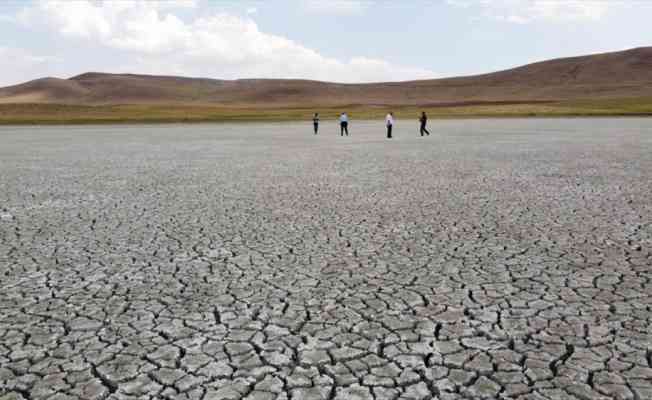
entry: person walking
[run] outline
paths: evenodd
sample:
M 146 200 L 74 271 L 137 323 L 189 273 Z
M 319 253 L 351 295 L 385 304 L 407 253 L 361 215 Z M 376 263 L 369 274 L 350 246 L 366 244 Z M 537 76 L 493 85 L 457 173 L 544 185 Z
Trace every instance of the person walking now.
M 349 136 L 348 127 L 348 121 L 349 123 L 348 115 L 344 112 L 342 112 L 339 119 L 340 123 L 341 132 L 341 136 L 344 136 L 344 133 L 346 133 L 346 136 Z
M 387 138 L 391 139 L 392 137 L 392 129 L 394 122 L 393 112 L 389 112 L 386 116 L 385 120 L 386 124 L 387 132 Z
M 426 113 L 422 111 L 421 117 L 419 118 L 420 126 L 420 135 L 424 137 L 424 133 L 429 136 L 430 134 L 430 132 L 426 129 L 427 119 Z
M 316 136 L 318 133 L 319 119 L 319 115 L 318 113 L 314 113 L 313 119 L 314 133 Z

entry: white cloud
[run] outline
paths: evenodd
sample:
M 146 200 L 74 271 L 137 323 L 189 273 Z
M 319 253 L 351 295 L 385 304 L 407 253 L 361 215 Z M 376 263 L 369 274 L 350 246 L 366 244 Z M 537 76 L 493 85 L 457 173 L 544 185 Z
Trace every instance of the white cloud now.
M 152 1 L 154 7 L 158 7 L 159 9 L 163 9 L 167 8 L 176 9 L 182 8 L 193 9 L 198 7 L 198 0 L 157 0 L 156 2 Z
M 582 0 L 566 0 L 564 1 L 546 0 L 534 1 L 531 5 L 529 11 L 535 18 L 539 18 L 559 20 L 598 20 L 602 18 L 611 7 L 615 6 L 617 2 Z
M 256 7 L 249 7 L 248 9 L 247 7 L 246 13 L 249 14 L 256 14 L 258 10 L 257 9 Z
M 358 57 L 345 61 L 323 56 L 316 51 L 284 37 L 259 31 L 257 24 L 251 19 L 220 13 L 185 21 L 176 16 L 167 8 L 161 8 L 161 3 L 144 1 L 112 2 L 54 0 L 41 2 L 25 11 L 22 15 L 25 22 L 38 23 L 71 40 L 80 40 L 125 52 L 125 60 L 129 60 L 123 67 L 134 72 L 204 76 L 228 79 L 254 77 L 279 78 L 300 78 L 346 82 L 399 80 L 431 78 L 434 74 L 426 69 L 398 66 L 383 60 Z M 165 6 L 175 5 L 168 2 Z
M 49 56 L 35 55 L 24 50 L 12 47 L 4 47 L 0 46 L 0 60 L 7 60 L 6 64 L 11 64 L 11 68 L 2 69 L 0 75 L 0 87 L 26 81 L 32 79 L 39 72 L 48 67 L 60 62 L 61 60 L 55 57 Z
M 557 22 L 580 21 L 596 21 L 601 19 L 612 9 L 623 6 L 625 2 L 617 0 L 502 0 L 446 0 L 449 5 L 470 9 L 477 8 L 483 16 L 507 22 L 522 24 L 539 21 Z
M 305 10 L 311 13 L 333 15 L 343 16 L 354 15 L 360 15 L 372 4 L 371 0 L 366 1 L 356 0 L 309 0 L 304 3 Z

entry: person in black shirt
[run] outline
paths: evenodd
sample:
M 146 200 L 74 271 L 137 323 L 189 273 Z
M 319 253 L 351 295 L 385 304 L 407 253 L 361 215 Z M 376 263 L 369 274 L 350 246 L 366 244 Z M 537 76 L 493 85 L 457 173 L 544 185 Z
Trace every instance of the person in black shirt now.
M 315 135 L 318 134 L 319 116 L 319 114 L 318 113 L 314 113 L 313 119 L 314 133 Z
M 420 133 L 423 137 L 425 132 L 429 137 L 430 133 L 426 128 L 427 121 L 427 117 L 425 112 L 422 112 L 420 119 L 419 117 L 420 125 Z

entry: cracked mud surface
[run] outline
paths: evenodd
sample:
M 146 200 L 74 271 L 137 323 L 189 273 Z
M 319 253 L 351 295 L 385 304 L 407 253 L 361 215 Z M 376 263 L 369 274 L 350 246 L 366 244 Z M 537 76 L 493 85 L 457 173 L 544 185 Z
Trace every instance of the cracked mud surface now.
M 385 140 L 382 123 L 352 123 L 350 139 L 336 136 L 337 124 L 322 124 L 322 135 L 313 137 L 310 124 L 0 128 L 0 399 L 492 399 L 652 399 L 652 198 L 652 120 L 636 119 L 451 121 L 431 123 L 431 138 L 417 138 L 417 125 L 399 121 L 394 142 Z

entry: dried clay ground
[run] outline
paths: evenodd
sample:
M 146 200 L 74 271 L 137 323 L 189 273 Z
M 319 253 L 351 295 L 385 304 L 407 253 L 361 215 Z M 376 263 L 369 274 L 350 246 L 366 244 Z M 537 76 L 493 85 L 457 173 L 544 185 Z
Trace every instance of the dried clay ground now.
M 430 137 L 418 137 L 414 123 L 398 121 L 393 141 L 385 140 L 382 123 L 352 121 L 350 137 L 340 137 L 333 122 L 324 123 L 317 137 L 306 124 L 288 123 L 142 126 L 0 127 L 0 399 L 459 399 L 652 399 L 652 202 L 652 119 L 516 120 L 432 121 Z

